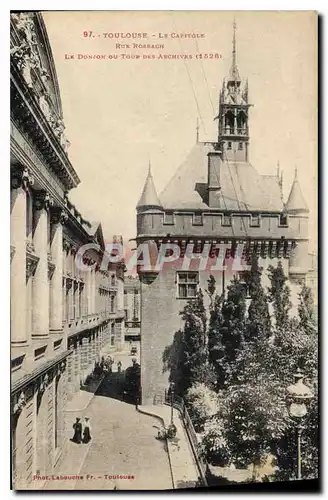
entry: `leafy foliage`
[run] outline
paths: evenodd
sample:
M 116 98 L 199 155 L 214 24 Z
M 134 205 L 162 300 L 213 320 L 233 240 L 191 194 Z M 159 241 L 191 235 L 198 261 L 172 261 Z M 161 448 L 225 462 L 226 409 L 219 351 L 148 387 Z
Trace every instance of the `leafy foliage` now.
M 318 457 L 318 414 L 316 390 L 317 370 L 317 337 L 311 318 L 311 300 L 308 290 L 302 289 L 300 296 L 299 319 L 289 318 L 290 302 L 290 292 L 281 264 L 276 268 L 269 268 L 270 287 L 267 296 L 261 284 L 261 273 L 257 261 L 253 259 L 251 269 L 245 277 L 251 299 L 247 313 L 242 303 L 239 308 L 233 306 L 237 295 L 237 282 L 232 283 L 226 299 L 217 299 L 218 308 L 212 307 L 211 337 L 217 341 L 216 346 L 209 344 L 213 362 L 220 367 L 226 378 L 226 384 L 219 393 L 220 411 L 215 420 L 205 424 L 202 445 L 202 453 L 213 463 L 225 461 L 232 462 L 238 467 L 245 467 L 250 464 L 259 467 L 270 453 L 275 455 L 279 469 L 277 478 L 289 479 L 295 475 L 295 463 L 297 454 L 295 432 L 295 422 L 290 418 L 286 404 L 286 388 L 293 380 L 293 375 L 298 367 L 302 369 L 306 378 L 305 382 L 312 388 L 315 397 L 309 409 L 302 440 L 303 477 L 316 477 Z M 229 344 L 229 339 L 235 325 L 234 317 L 238 326 L 238 342 L 234 345 Z M 273 326 L 269 314 L 269 302 L 273 307 Z M 226 355 L 228 345 L 231 353 L 230 357 Z M 228 329 L 222 334 L 223 324 Z
M 194 384 L 198 382 L 205 382 L 209 375 L 207 367 L 207 320 L 202 291 L 200 290 L 195 299 L 188 301 L 181 314 L 184 321 L 184 327 L 182 331 L 181 361 L 183 368 L 183 377 L 180 381 L 180 393 L 185 394 L 188 389 Z
M 253 255 L 251 265 L 251 269 L 246 274 L 246 279 L 247 287 L 249 291 L 251 300 L 248 309 L 248 317 L 246 323 L 245 333 L 244 338 L 246 342 L 260 342 L 270 337 L 271 333 L 271 322 L 267 298 L 261 283 L 261 277 L 262 273 L 258 265 L 258 259 Z
M 218 412 L 219 403 L 218 402 L 218 398 L 216 392 L 207 387 L 204 383 L 197 383 L 188 389 L 185 399 L 188 407 L 189 413 L 192 419 L 196 432 L 202 432 L 206 421 Z
M 269 266 L 268 271 L 271 284 L 268 295 L 269 302 L 271 302 L 273 306 L 275 322 L 275 327 L 279 329 L 283 328 L 288 323 L 289 319 L 289 312 L 292 305 L 290 299 L 290 290 L 287 284 L 288 279 L 284 274 L 283 268 L 280 260 L 277 267 Z

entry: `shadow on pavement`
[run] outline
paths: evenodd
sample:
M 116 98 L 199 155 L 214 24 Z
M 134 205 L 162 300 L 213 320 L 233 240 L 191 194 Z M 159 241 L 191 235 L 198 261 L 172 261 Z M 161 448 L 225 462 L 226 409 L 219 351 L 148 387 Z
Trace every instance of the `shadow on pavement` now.
M 132 396 L 124 394 L 125 372 L 123 369 L 120 373 L 114 372 L 106 374 L 102 382 L 98 388 L 95 393 L 96 396 L 101 396 L 110 398 L 114 399 L 133 405 L 135 404 L 135 398 Z

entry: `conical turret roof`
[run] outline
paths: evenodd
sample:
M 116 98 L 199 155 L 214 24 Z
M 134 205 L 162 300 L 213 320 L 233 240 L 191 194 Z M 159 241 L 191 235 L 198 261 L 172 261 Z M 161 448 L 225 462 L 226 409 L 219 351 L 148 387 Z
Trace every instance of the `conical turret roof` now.
M 148 173 L 142 193 L 136 208 L 139 208 L 147 206 L 152 207 L 156 207 L 160 208 L 161 204 L 157 194 L 151 172 L 151 167 L 149 163 L 149 168 Z
M 308 206 L 302 193 L 297 174 L 297 169 L 295 169 L 295 176 L 287 202 L 285 208 L 288 213 L 309 212 Z

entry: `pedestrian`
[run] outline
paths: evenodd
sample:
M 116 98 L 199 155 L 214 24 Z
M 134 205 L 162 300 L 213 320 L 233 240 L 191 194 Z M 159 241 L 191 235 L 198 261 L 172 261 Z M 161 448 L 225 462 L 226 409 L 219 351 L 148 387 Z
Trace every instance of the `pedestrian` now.
M 117 364 L 117 369 L 118 373 L 121 373 L 122 362 L 120 361 L 118 361 Z
M 85 417 L 84 421 L 83 436 L 83 443 L 88 443 L 91 439 L 91 428 L 90 421 L 89 417 Z
M 77 416 L 76 421 L 73 425 L 74 433 L 73 438 L 70 440 L 73 442 L 80 444 L 82 439 L 82 425 L 79 418 Z

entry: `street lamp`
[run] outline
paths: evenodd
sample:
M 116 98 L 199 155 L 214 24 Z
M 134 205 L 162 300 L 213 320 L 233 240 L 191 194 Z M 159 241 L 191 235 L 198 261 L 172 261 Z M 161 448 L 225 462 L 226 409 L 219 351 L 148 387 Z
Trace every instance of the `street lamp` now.
M 307 414 L 307 405 L 313 397 L 311 390 L 303 383 L 304 376 L 299 367 L 294 375 L 295 379 L 295 383 L 287 387 L 287 394 L 288 398 L 287 403 L 289 407 L 288 409 L 291 417 L 296 420 L 297 424 L 297 479 L 301 479 L 301 436 L 302 428 L 301 424 L 302 420 Z
M 173 425 L 173 408 L 174 392 L 174 388 L 175 386 L 174 382 L 170 382 L 170 394 L 171 410 L 171 425 Z

